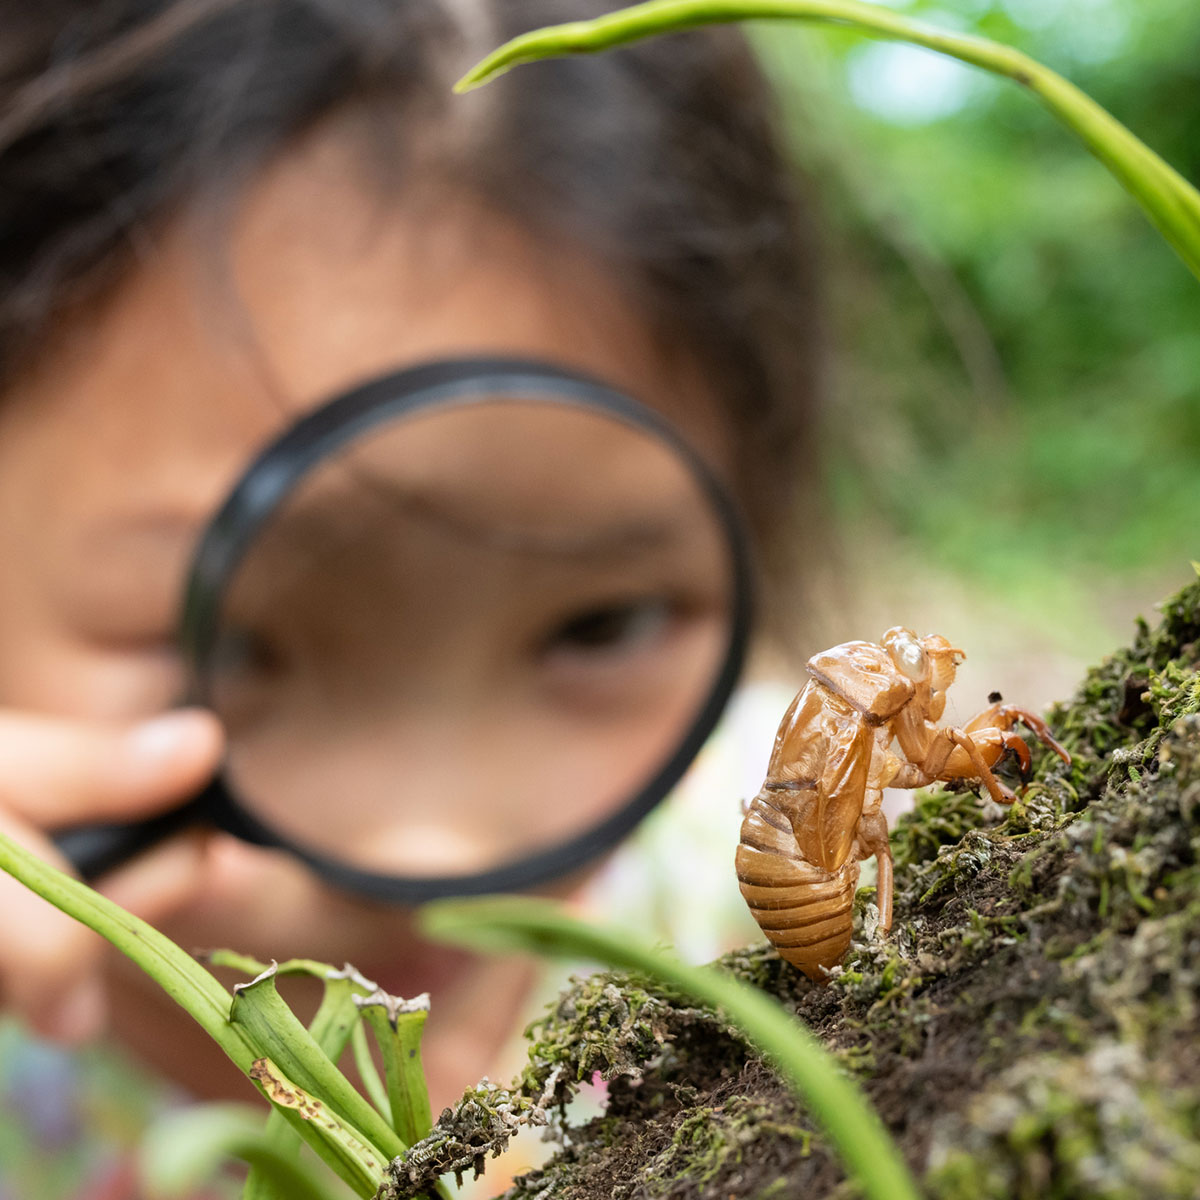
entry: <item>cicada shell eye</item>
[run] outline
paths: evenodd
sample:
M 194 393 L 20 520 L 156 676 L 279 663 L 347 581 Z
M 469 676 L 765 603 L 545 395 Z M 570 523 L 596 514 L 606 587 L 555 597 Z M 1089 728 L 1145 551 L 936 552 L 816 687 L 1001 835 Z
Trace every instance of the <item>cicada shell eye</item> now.
M 916 637 L 902 636 L 894 640 L 889 648 L 894 662 L 898 668 L 906 677 L 915 682 L 925 681 L 929 673 L 929 661 L 925 650 Z
M 912 630 L 901 626 L 894 626 L 883 635 L 882 642 L 896 668 L 906 677 L 915 682 L 923 682 L 929 675 L 929 659 L 922 642 Z
M 899 647 L 900 652 L 896 659 L 896 665 L 914 683 L 920 683 L 929 673 L 929 659 L 925 652 L 925 648 L 918 642 L 908 642 L 907 646 Z
M 930 661 L 934 679 L 934 688 L 946 686 L 953 682 L 955 672 L 966 658 L 965 652 L 951 644 L 947 638 L 939 634 L 929 634 L 919 640 L 925 649 Z

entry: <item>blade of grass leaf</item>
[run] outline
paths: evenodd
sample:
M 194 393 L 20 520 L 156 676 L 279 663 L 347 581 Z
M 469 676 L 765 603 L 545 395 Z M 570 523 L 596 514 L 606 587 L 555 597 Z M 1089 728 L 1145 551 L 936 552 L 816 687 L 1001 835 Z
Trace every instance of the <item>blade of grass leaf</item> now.
M 305 1139 L 324 1162 L 364 1200 L 374 1198 L 382 1182 L 388 1159 L 322 1101 L 294 1082 L 269 1058 L 261 1058 L 253 1065 L 252 1076 L 274 1105 L 303 1124 L 308 1133 Z
M 253 1079 L 259 1053 L 250 1039 L 229 1021 L 230 995 L 211 973 L 159 931 L 79 881 L 38 858 L 6 836 L 0 834 L 0 867 L 48 902 L 105 938 L 156 982 L 164 992 L 189 1013 L 244 1074 Z M 374 1189 L 362 1190 L 363 1182 L 356 1170 L 346 1166 L 337 1150 L 326 1147 L 324 1134 L 315 1134 L 298 1112 L 286 1111 L 283 1117 L 345 1181 L 369 1199 Z
M 277 975 L 300 974 L 321 979 L 324 985 L 322 1001 L 309 1027 L 310 1034 L 324 1053 L 335 1063 L 343 1053 L 347 1039 L 363 1032 L 353 996 L 368 994 L 372 988 L 349 967 L 339 970 L 329 964 L 307 959 L 292 959 L 279 964 L 275 971 Z M 267 1123 L 266 1135 L 279 1154 L 297 1159 L 302 1141 L 283 1115 L 275 1109 Z M 236 970 L 251 976 L 258 976 L 271 969 L 269 965 L 229 950 L 216 950 L 205 956 L 212 965 Z M 243 1190 L 242 1200 L 288 1200 L 286 1193 L 280 1194 L 270 1176 L 253 1167 Z
M 351 1036 L 351 1048 L 356 1068 L 369 1098 L 379 1112 L 394 1125 L 391 1114 L 391 1107 L 385 1086 L 380 1076 L 370 1049 L 364 1024 L 360 1021 L 355 1027 Z
M 230 1014 L 230 1023 L 244 1031 L 247 1037 L 260 1051 L 260 1057 L 270 1058 L 290 1081 L 306 1092 L 320 1097 L 326 1106 L 387 1160 L 399 1156 L 408 1148 L 387 1122 L 349 1082 L 279 995 L 274 982 L 275 969 L 270 969 L 249 983 L 237 986 Z
M 382 1054 L 389 1106 L 397 1133 L 409 1146 L 426 1136 L 432 1129 L 432 1116 L 420 1052 L 421 1035 L 430 1007 L 427 993 L 411 1001 L 400 1000 L 380 992 L 357 1002 L 364 1019 L 369 1024 Z
M 847 1077 L 819 1041 L 772 999 L 733 978 L 712 969 L 688 966 L 632 936 L 627 930 L 611 929 L 579 921 L 552 902 L 516 895 L 432 902 L 420 910 L 420 926 L 427 937 L 488 953 L 523 951 L 554 957 L 591 958 L 617 968 L 640 972 L 660 980 L 717 1009 L 743 1032 L 749 1041 L 769 1058 L 826 1131 L 832 1145 L 868 1200 L 918 1200 L 919 1192 L 892 1139 L 854 1081 Z
M 988 39 L 936 29 L 880 5 L 851 0 L 652 0 L 595 18 L 532 31 L 503 44 L 465 74 L 456 85 L 458 92 L 472 89 L 519 64 L 567 54 L 591 53 L 659 34 L 715 23 L 750 19 L 789 20 L 848 27 L 870 37 L 907 42 L 938 52 L 1007 78 L 1028 89 L 1062 123 L 1075 134 L 1128 191 L 1195 276 L 1200 277 L 1200 192 L 1094 100 L 1066 79 L 1016 49 Z
M 228 1024 L 229 994 L 219 981 L 196 960 L 147 923 L 129 913 L 79 881 L 44 862 L 8 838 L 0 834 L 0 867 L 48 902 L 105 938 L 150 976 L 174 1000 L 191 1015 L 246 1075 L 258 1054 L 241 1031 Z

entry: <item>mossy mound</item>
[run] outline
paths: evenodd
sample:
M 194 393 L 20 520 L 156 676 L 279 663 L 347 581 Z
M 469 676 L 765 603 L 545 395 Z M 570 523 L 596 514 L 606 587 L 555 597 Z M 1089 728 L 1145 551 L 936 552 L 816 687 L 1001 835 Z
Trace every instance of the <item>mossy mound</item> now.
M 895 923 L 888 940 L 876 940 L 864 891 L 851 954 L 825 987 L 814 987 L 764 946 L 729 955 L 718 964 L 777 997 L 816 1032 L 860 1080 L 928 1194 L 938 1200 L 1192 1198 L 1200 1194 L 1200 579 L 1167 602 L 1157 630 L 1140 623 L 1133 644 L 1089 672 L 1074 700 L 1050 713 L 1050 725 L 1074 756 L 1069 769 L 1047 752 L 1036 757 L 1034 782 L 1004 811 L 968 792 L 926 793 L 892 834 L 896 865 Z M 770 1070 L 716 1019 L 641 979 L 605 973 L 577 983 L 533 1031 L 530 1063 L 505 1103 L 538 1120 L 594 1072 L 611 1081 L 607 1113 L 567 1135 L 564 1148 L 545 1168 L 518 1181 L 508 1200 L 662 1197 L 817 1197 L 855 1194 L 806 1114 Z M 454 1115 L 445 1114 L 437 1136 L 454 1138 Z

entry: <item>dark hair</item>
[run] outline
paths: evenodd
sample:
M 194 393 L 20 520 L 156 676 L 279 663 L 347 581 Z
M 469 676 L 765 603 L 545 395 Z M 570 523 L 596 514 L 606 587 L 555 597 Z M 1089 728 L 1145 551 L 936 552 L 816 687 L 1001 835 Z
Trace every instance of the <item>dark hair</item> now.
M 10 379 L 64 312 L 110 288 L 136 259 L 145 234 L 203 189 L 227 192 L 318 119 L 348 104 L 451 123 L 468 110 L 475 115 L 460 137 L 445 139 L 448 177 L 534 233 L 572 238 L 613 269 L 655 334 L 697 355 L 739 431 L 740 496 L 768 554 L 783 549 L 814 463 L 803 455 L 819 385 L 819 343 L 811 246 L 795 180 L 776 135 L 768 92 L 743 39 L 730 28 L 690 31 L 607 54 L 539 63 L 508 74 L 468 108 L 448 91 L 454 73 L 491 46 L 530 27 L 593 14 L 608 6 L 589 0 L 104 0 L 0 0 L 0 363 L 0 378 Z

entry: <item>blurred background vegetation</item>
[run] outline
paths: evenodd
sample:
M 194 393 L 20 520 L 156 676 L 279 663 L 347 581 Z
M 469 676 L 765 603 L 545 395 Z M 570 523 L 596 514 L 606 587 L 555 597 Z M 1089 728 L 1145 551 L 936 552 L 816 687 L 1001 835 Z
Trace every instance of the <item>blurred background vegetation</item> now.
M 1042 703 L 1070 688 L 1083 665 L 1129 638 L 1131 618 L 1186 581 L 1200 544 L 1200 286 L 1107 172 L 1030 96 L 1013 84 L 917 48 L 867 40 L 842 30 L 775 23 L 753 28 L 771 73 L 779 81 L 799 157 L 815 180 L 827 233 L 836 378 L 824 436 L 840 577 L 849 591 L 828 604 L 825 636 L 870 636 L 899 620 L 942 631 L 983 652 L 994 686 L 1023 687 L 1022 701 Z M 1192 0 L 896 0 L 890 5 L 937 26 L 980 33 L 1017 46 L 1079 84 L 1191 180 L 1200 182 L 1200 4 Z

